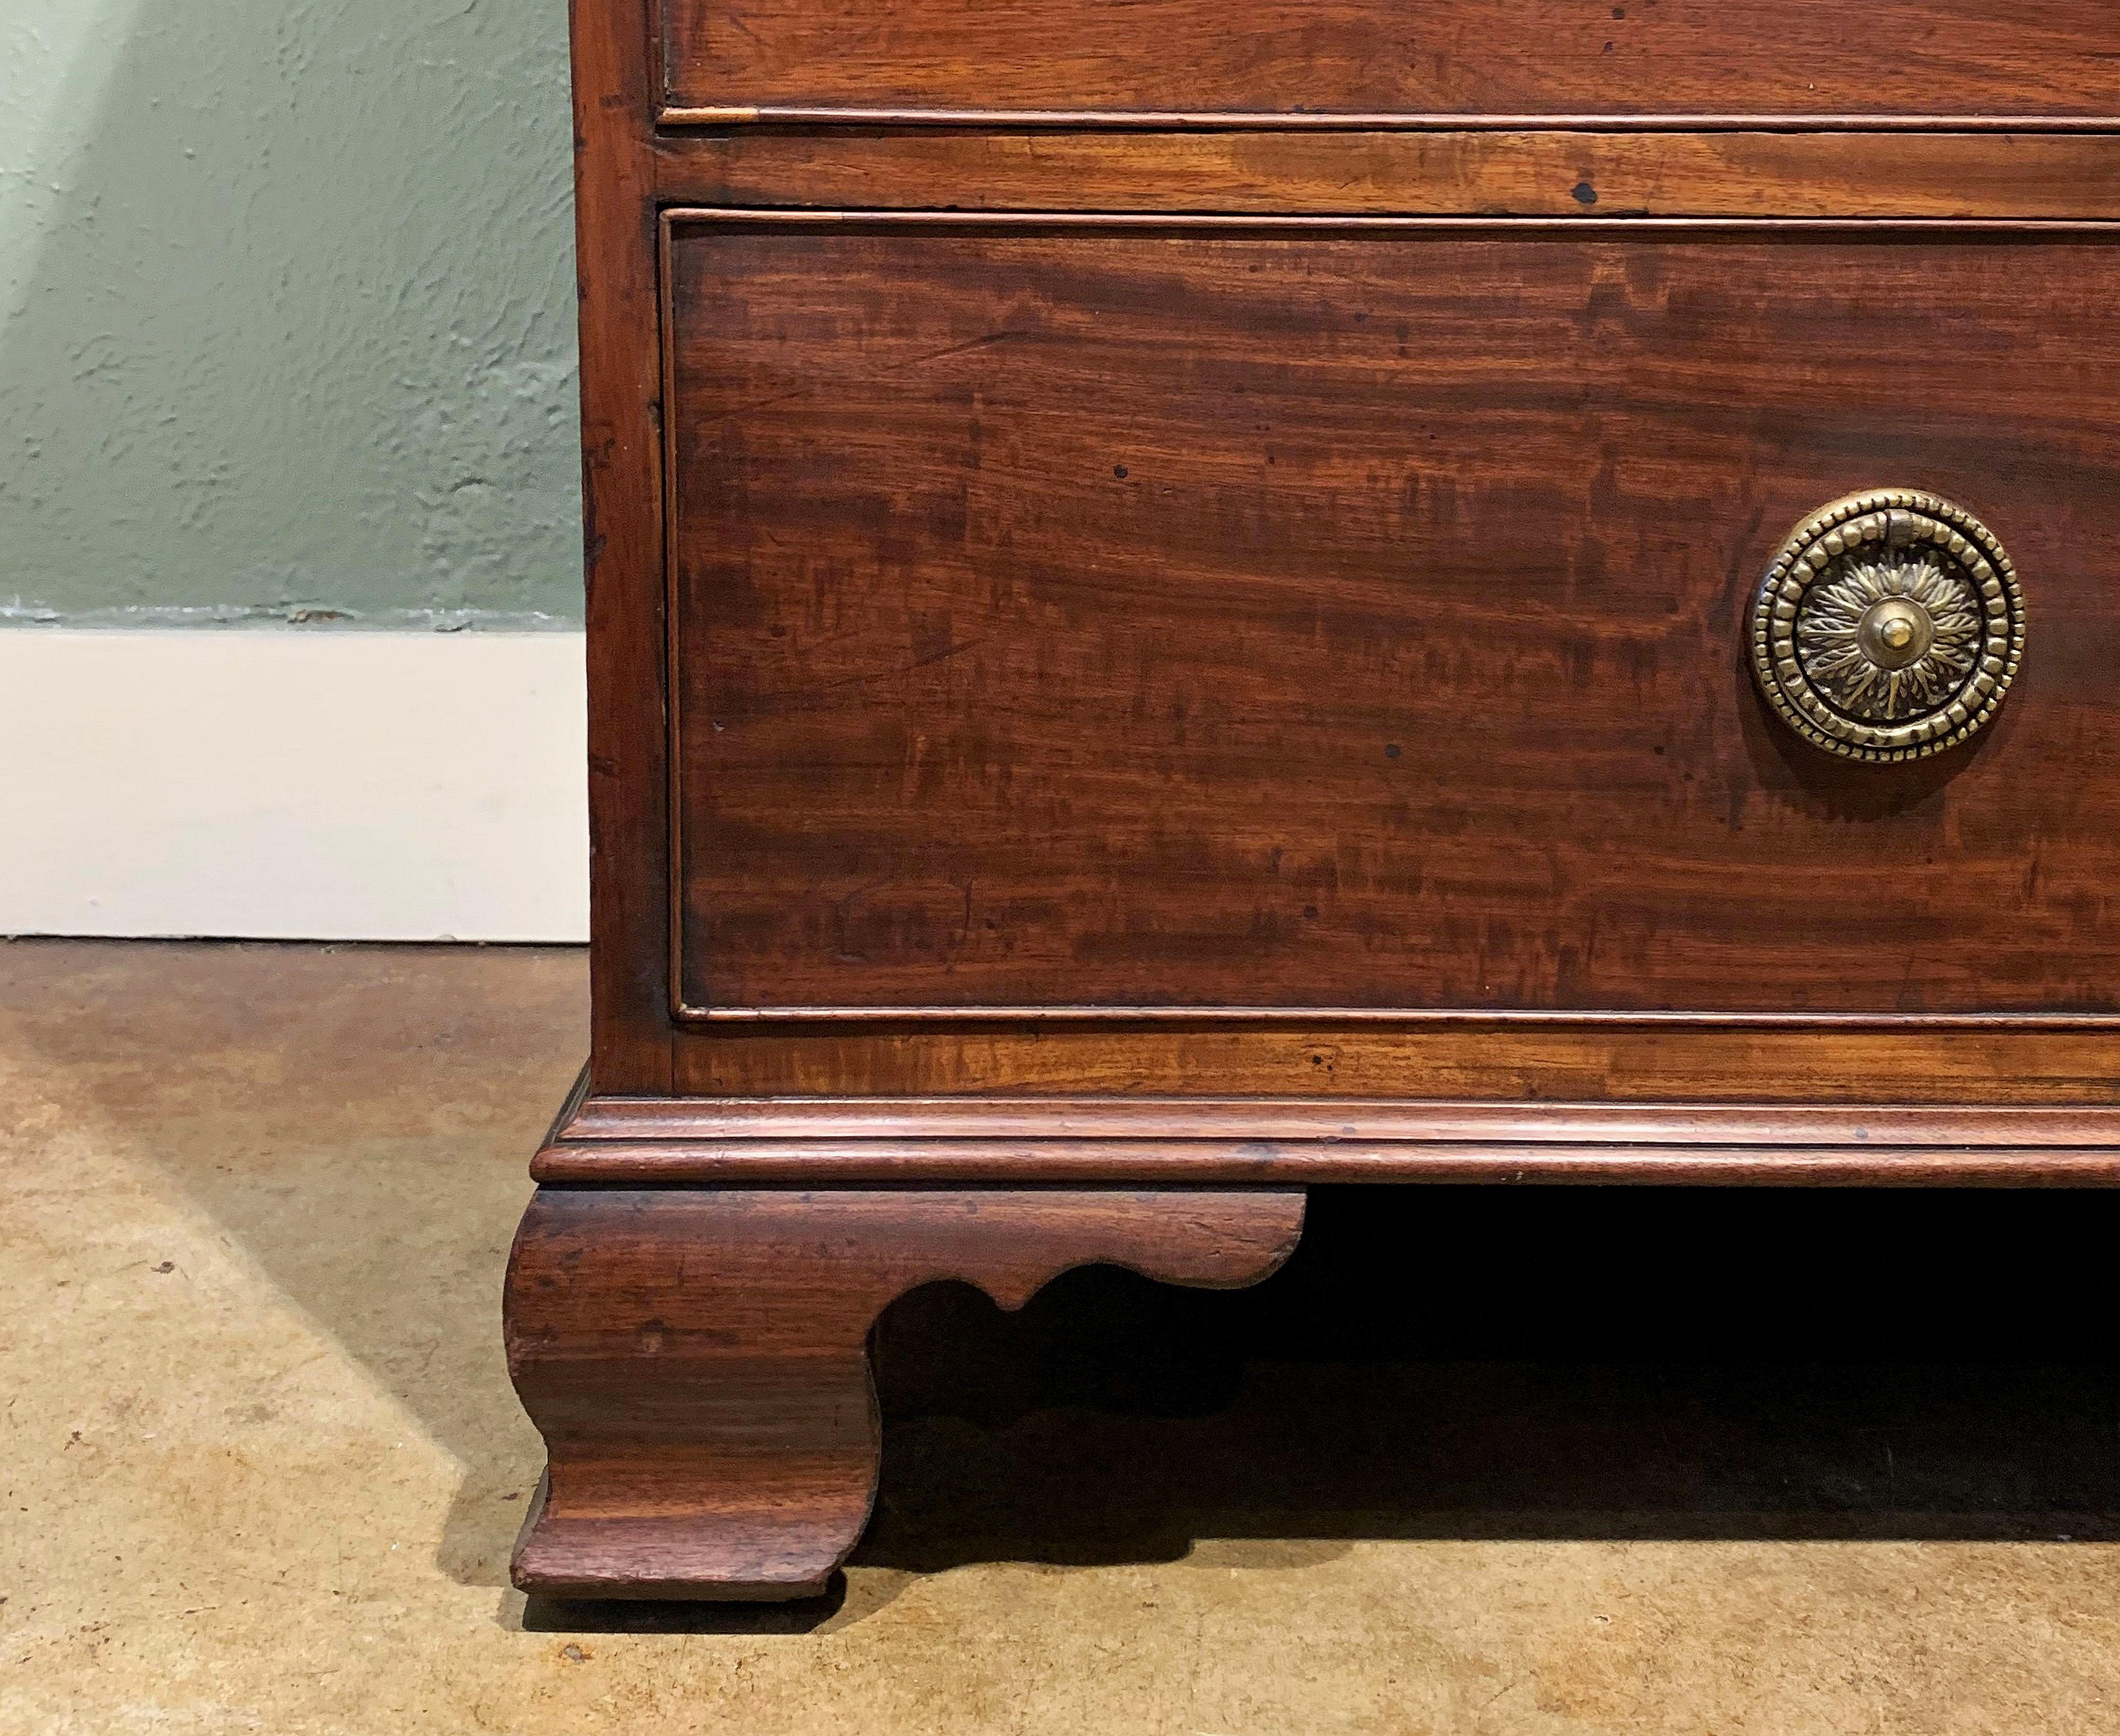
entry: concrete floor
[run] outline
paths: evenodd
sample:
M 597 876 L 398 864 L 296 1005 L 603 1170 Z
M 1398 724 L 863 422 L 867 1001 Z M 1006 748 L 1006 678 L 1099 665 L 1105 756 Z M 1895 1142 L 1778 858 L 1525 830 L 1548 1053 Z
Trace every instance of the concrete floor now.
M 1281 1278 L 1239 1297 L 1170 1292 L 1110 1271 L 1073 1274 L 1014 1317 L 954 1287 L 922 1292 L 893 1309 L 877 1340 L 888 1441 L 883 1505 L 839 1595 L 774 1611 L 537 1605 L 507 1589 L 504 1559 L 540 1455 L 504 1379 L 497 1287 L 532 1149 L 583 1049 L 583 960 L 571 952 L 21 942 L 0 946 L 0 1159 L 6 1166 L 0 1729 L 12 1732 L 922 1732 L 1832 1733 L 2120 1731 L 2120 1381 L 2107 1357 L 2117 1202 L 2096 1197 L 1435 1191 L 1319 1195 L 1304 1251 Z

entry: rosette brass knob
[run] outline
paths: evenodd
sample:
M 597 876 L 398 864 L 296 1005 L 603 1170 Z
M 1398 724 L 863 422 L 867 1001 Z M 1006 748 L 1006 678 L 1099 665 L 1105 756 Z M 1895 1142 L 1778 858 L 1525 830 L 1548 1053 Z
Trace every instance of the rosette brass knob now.
M 1761 584 L 1752 608 L 1752 665 L 1761 689 L 1780 717 L 1806 740 L 1836 755 L 1888 764 L 1932 754 L 1960 744 L 1991 721 L 2015 676 L 2025 643 L 2025 610 L 2015 571 L 1997 538 L 1963 508 L 1935 496 L 1907 490 L 1877 490 L 1843 499 L 1811 515 L 1788 538 Z

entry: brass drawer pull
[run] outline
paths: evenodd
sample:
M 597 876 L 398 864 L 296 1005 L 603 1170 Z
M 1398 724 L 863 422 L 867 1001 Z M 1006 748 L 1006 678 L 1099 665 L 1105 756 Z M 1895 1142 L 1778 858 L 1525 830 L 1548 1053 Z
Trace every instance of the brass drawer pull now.
M 1812 744 L 1846 758 L 1889 764 L 1933 754 L 1962 743 L 1992 719 L 2017 671 L 2025 642 L 2025 606 L 2014 567 L 1997 538 L 1962 507 L 1935 496 L 1907 490 L 1875 490 L 1837 500 L 1806 519 L 1787 541 L 1760 586 L 1751 611 L 1753 668 L 1764 694 L 1784 721 Z

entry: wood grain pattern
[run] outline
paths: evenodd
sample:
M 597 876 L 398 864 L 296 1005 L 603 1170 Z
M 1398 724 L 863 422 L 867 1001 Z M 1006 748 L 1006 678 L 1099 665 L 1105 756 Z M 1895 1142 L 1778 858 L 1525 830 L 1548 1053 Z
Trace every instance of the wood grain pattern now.
M 1724 230 L 1587 236 L 1504 226 L 853 221 L 839 226 L 681 217 L 672 257 L 686 1002 L 720 1008 L 1222 1007 L 1948 1014 L 2112 1011 L 2120 941 L 2108 894 L 2120 866 L 2120 769 L 2113 745 L 2120 358 L 2107 236 Z M 1764 713 L 1741 665 L 1743 606 L 1790 522 L 1849 490 L 1890 482 L 1959 499 L 1996 527 L 2025 577 L 2034 626 L 2020 692 L 1971 748 L 1916 768 L 1846 767 L 1803 749 Z
M 667 736 L 662 583 L 663 537 L 657 210 L 646 117 L 652 88 L 640 0 L 574 0 L 573 44 L 587 630 L 588 657 L 593 1068 L 599 1089 L 620 1092 L 672 1089 L 665 957 L 669 889 L 664 750 Z
M 818 1594 L 858 1538 L 873 1497 L 880 1441 L 865 1341 L 875 1318 L 896 1295 L 939 1279 L 965 1279 L 1013 1309 L 1060 1272 L 1082 1263 L 1113 1262 L 1169 1282 L 1231 1288 L 1264 1278 L 1292 1252 L 1303 1219 L 1301 1191 L 1211 1192 L 627 1191 L 542 1189 L 526 1214 L 510 1263 L 505 1303 L 510 1376 L 551 1452 L 543 1495 L 518 1545 L 513 1574 L 523 1589 L 580 1596 L 776 1599 Z
M 1313 1181 L 2082 1186 L 2120 1183 L 2120 316 L 2111 311 L 2120 206 L 2119 17 L 2106 0 L 1266 1 L 1237 21 L 1197 1 L 574 0 L 590 661 L 593 1056 L 543 1151 L 505 1292 L 509 1369 L 551 1460 L 514 1564 L 518 1585 L 572 1595 L 788 1598 L 821 1590 L 865 1522 L 878 1443 L 865 1336 L 892 1297 L 935 1279 L 969 1279 L 1011 1307 L 1067 1265 L 1108 1260 L 1185 1283 L 1248 1283 L 1286 1257 Z M 2029 657 L 2001 720 L 1970 749 L 1916 768 L 1849 767 L 1804 750 L 1764 712 L 1745 670 L 1744 603 L 1788 525 L 1850 490 L 1896 484 L 1957 497 L 2009 544 L 2029 597 Z
M 1246 123 L 1428 116 L 1894 116 L 2110 115 L 2115 109 L 2112 65 L 2120 32 L 2107 0 L 1880 0 L 1857 8 L 1806 0 L 1254 0 L 1239 20 L 1206 0 L 1141 0 L 1121 7 L 1078 0 L 880 0 L 825 7 L 807 0 L 661 0 L 666 120 L 1043 114 L 1079 124 L 1140 114 Z
M 1025 1023 L 929 1029 L 714 1026 L 686 1033 L 675 1048 L 678 1090 L 710 1097 L 971 1094 L 1162 1096 L 1223 1093 L 1280 1096 L 1653 1102 L 1664 1101 L 2041 1105 L 2120 1102 L 2120 1047 L 2104 1032 L 1580 1026 L 1558 1020 L 1548 1025 L 1406 1027 L 1374 1024 L 1106 1028 Z
M 2120 1186 L 2120 1109 L 1958 1109 L 1882 1105 L 1831 1109 L 1808 1106 L 1328 1102 L 1222 1099 L 988 1101 L 942 1098 L 754 1102 L 592 1100 L 546 1145 L 532 1167 L 540 1181 L 616 1185 L 947 1183 L 1006 1177 L 1018 1183 L 1486 1182 L 1843 1186 Z
M 655 141 L 658 197 L 672 205 L 1274 213 L 2075 219 L 2120 219 L 2120 136 L 1742 132 L 1668 133 L 1494 131 L 1151 133 L 838 127 L 666 132 Z

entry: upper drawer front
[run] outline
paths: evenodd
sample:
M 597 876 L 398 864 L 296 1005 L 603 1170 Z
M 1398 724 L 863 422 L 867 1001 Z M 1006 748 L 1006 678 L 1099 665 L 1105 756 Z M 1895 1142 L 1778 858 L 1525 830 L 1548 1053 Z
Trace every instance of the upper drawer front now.
M 2120 254 L 2097 235 L 1489 227 L 904 220 L 829 225 L 677 219 L 669 248 L 679 977 L 693 1008 L 1182 1007 L 1903 1014 L 2102 1011 L 2120 1005 Z M 1969 744 L 1912 764 L 1857 764 L 1798 738 L 1752 679 L 1752 598 L 1791 527 L 1831 500 L 1872 486 L 1925 490 L 1970 508 L 2015 556 L 2030 624 L 2021 671 L 1995 721 Z
M 1832 117 L 1868 125 L 1913 117 L 1960 124 L 1984 118 L 2113 116 L 2120 13 L 2111 0 L 1258 0 L 1237 11 L 1216 0 L 661 0 L 665 106 L 672 119 L 917 117 L 924 114 L 1231 117 L 1311 124 L 1337 116 L 1583 117 L 1723 116 Z

